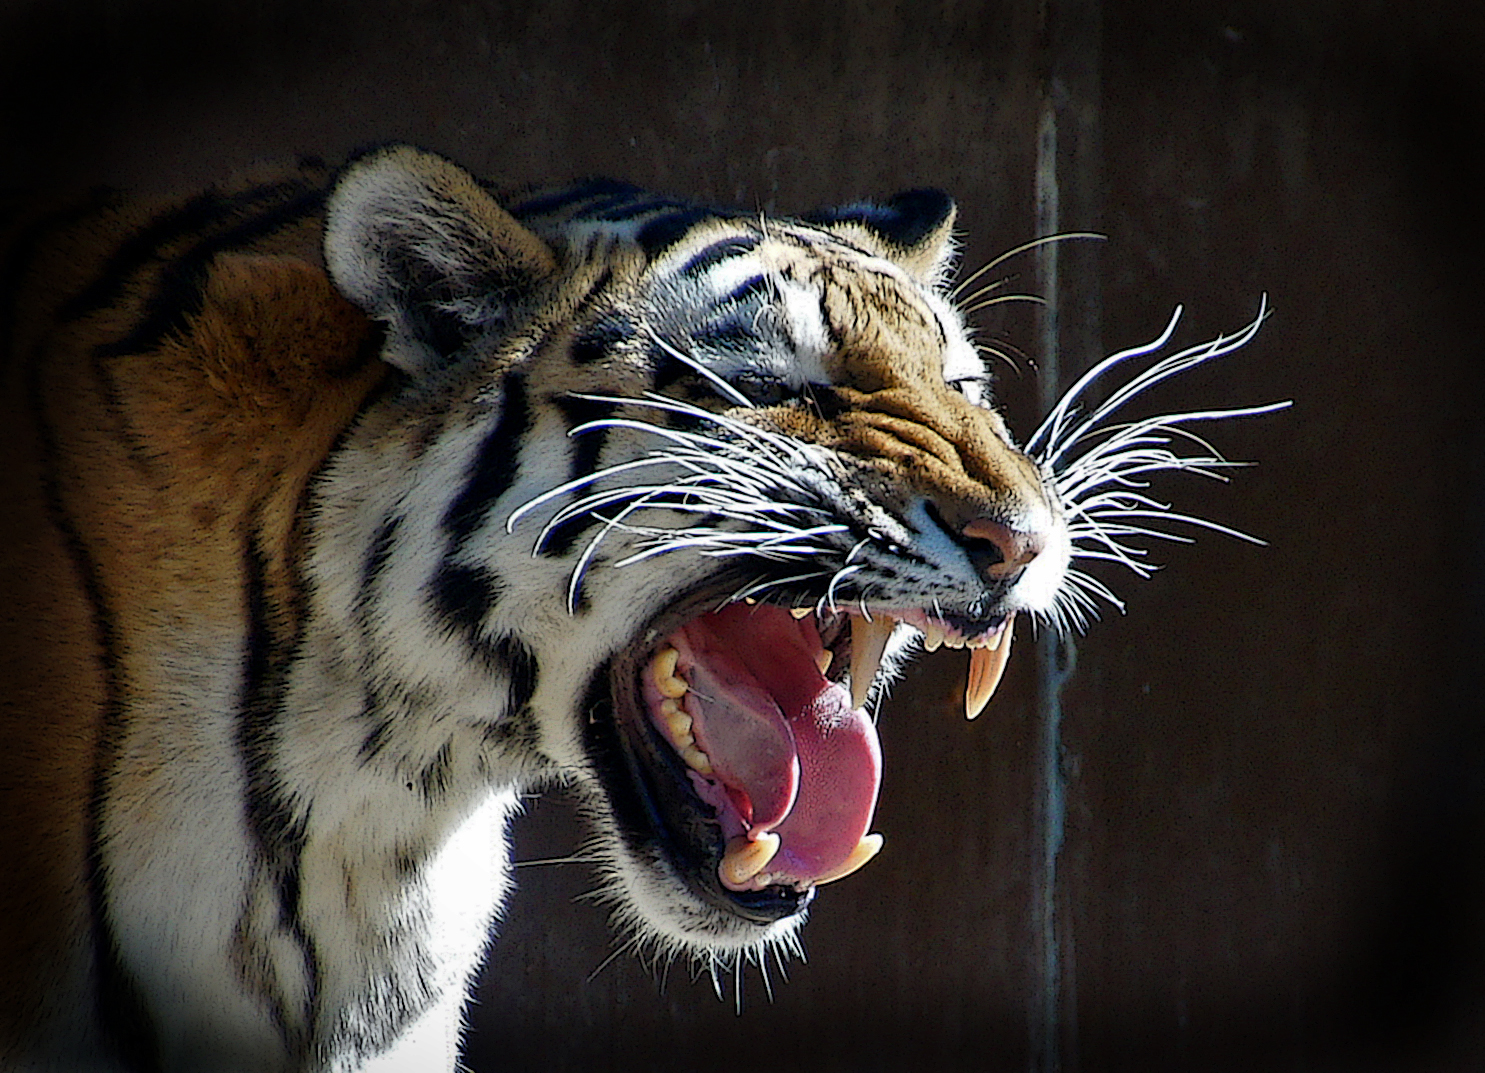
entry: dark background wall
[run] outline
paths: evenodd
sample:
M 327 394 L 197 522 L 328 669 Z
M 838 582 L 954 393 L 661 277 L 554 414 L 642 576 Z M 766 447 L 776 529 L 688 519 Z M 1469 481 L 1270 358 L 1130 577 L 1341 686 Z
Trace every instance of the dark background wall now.
M 1070 0 L 706 4 L 378 0 L 202 3 L 30 0 L 0 8 L 0 186 L 102 181 L 151 189 L 194 186 L 260 159 L 307 152 L 333 159 L 366 142 L 407 138 L 510 183 L 602 172 L 697 198 L 789 211 L 931 183 L 958 196 L 969 268 L 1036 234 L 1056 167 L 1060 227 L 1103 230 L 1109 241 L 1067 254 L 1055 289 L 1065 378 L 1099 341 L 1110 350 L 1153 339 L 1176 302 L 1187 307 L 1178 339 L 1190 343 L 1245 324 L 1265 291 L 1277 311 L 1250 349 L 1150 400 L 1166 408 L 1295 399 L 1293 411 L 1212 430 L 1227 455 L 1261 462 L 1224 487 L 1174 479 L 1159 489 L 1182 507 L 1267 537 L 1267 549 L 1212 536 L 1157 551 L 1166 568 L 1149 582 L 1108 574 L 1129 603 L 1076 641 L 1076 667 L 1052 738 L 1036 645 L 1023 636 L 1002 693 L 976 724 L 956 714 L 965 668 L 955 652 L 926 657 L 895 692 L 880 724 L 888 767 L 879 821 L 889 849 L 862 874 L 822 893 L 805 935 L 809 955 L 768 998 L 756 970 L 745 975 L 742 1014 L 678 964 L 664 974 L 612 949 L 601 909 L 579 899 L 593 879 L 581 864 L 526 867 L 472 1013 L 473 1069 L 716 1069 L 744 1063 L 849 1070 L 1464 1070 L 1484 1066 L 1485 747 L 1478 699 L 1485 656 L 1485 477 L 1480 408 L 1485 230 L 1485 22 L 1476 3 Z M 1045 324 L 1029 311 L 998 307 L 978 317 L 984 336 L 1025 352 L 1000 391 L 1021 434 L 1035 426 Z M 562 801 L 535 804 L 516 832 L 523 860 L 571 854 L 579 834 Z M 1018 288 L 1046 283 L 1024 258 Z

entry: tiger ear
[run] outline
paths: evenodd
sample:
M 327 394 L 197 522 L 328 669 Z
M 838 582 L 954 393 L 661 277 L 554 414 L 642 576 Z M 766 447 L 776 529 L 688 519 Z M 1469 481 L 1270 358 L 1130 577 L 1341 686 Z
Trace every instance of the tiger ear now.
M 394 146 L 363 156 L 346 167 L 328 200 L 324 250 L 329 275 L 342 293 L 362 310 L 387 324 L 389 333 L 384 359 L 411 374 L 419 375 L 485 332 L 499 329 L 540 284 L 556 273 L 556 258 L 550 247 L 501 208 L 468 173 L 441 157 L 406 146 Z
M 944 192 L 934 189 L 914 189 L 899 193 L 883 204 L 863 202 L 817 212 L 804 217 L 805 221 L 819 225 L 894 262 L 925 285 L 937 288 L 945 282 L 951 271 L 957 249 L 953 228 L 957 210 L 954 201 Z

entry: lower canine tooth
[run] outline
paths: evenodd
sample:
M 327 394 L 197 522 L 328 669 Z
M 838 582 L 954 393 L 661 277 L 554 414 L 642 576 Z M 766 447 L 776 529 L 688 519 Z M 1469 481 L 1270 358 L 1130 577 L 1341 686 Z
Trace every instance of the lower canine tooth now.
M 966 718 L 973 720 L 981 713 L 993 694 L 1003 674 L 1010 652 L 1014 618 L 1009 618 L 992 643 L 994 647 L 982 647 L 972 649 L 965 699 Z
M 788 611 L 794 619 L 801 619 L 807 616 L 811 613 L 811 608 L 799 607 L 793 608 Z
M 855 709 L 864 706 L 872 682 L 876 675 L 888 640 L 897 623 L 890 615 L 878 613 L 874 620 L 868 620 L 863 616 L 851 615 L 851 646 L 850 669 L 852 704 Z
M 771 832 L 764 832 L 755 839 L 750 839 L 746 836 L 735 837 L 728 844 L 723 858 L 719 866 L 719 875 L 725 885 L 731 888 L 740 888 L 745 886 L 766 867 L 776 854 L 781 844 L 780 836 Z
M 884 840 L 880 833 L 872 833 L 864 836 L 843 863 L 830 872 L 813 880 L 816 886 L 840 879 L 858 870 L 873 858 L 881 850 Z
M 679 653 L 677 649 L 667 646 L 657 653 L 651 666 L 652 676 L 657 689 L 663 697 L 675 699 L 685 695 L 688 690 L 686 682 L 675 674 Z

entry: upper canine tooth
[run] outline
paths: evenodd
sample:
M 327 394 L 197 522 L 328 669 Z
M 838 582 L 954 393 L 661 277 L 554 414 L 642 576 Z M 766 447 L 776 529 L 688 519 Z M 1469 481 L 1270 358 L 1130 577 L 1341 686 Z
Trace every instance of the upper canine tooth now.
M 881 850 L 884 840 L 880 833 L 872 833 L 864 836 L 843 863 L 824 875 L 814 879 L 814 884 L 819 885 L 835 881 L 848 875 L 859 869 L 872 859 Z
M 811 613 L 812 609 L 805 607 L 798 607 L 789 609 L 791 616 L 796 619 L 801 619 L 807 616 Z
M 997 687 L 1002 676 L 1010 654 L 1013 618 L 1009 618 L 990 646 L 973 648 L 972 652 L 965 698 L 966 717 L 972 720 L 982 712 Z
M 764 832 L 755 839 L 750 839 L 745 835 L 736 837 L 729 841 L 723 858 L 719 866 L 719 875 L 725 885 L 733 889 L 743 888 L 768 865 L 776 854 L 781 844 L 781 836 L 772 832 Z
M 675 674 L 679 653 L 674 647 L 667 646 L 657 653 L 651 666 L 652 676 L 657 689 L 663 697 L 678 698 L 685 695 L 689 688 L 684 680 Z
M 876 675 L 888 640 L 897 623 L 895 619 L 886 614 L 878 613 L 874 620 L 867 620 L 864 616 L 852 615 L 850 620 L 851 628 L 850 676 L 853 708 L 860 708 L 865 704 L 869 689 Z

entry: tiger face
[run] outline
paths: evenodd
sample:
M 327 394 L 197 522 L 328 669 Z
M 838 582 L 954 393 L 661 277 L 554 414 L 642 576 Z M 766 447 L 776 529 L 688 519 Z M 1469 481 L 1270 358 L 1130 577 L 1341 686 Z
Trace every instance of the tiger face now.
M 1048 473 L 1019 450 L 987 398 L 985 368 L 944 288 L 952 253 L 953 203 L 926 190 L 793 222 L 706 211 L 607 182 L 515 197 L 505 209 L 452 164 L 396 148 L 361 160 L 344 176 L 329 205 L 325 259 L 337 287 L 387 328 L 383 355 L 405 381 L 357 425 L 318 487 L 316 549 L 362 548 L 354 578 L 328 553 L 312 572 L 326 633 L 340 636 L 336 665 L 368 667 L 398 690 L 491 725 L 494 754 L 533 777 L 570 781 L 588 801 L 616 918 L 669 950 L 732 953 L 789 937 L 820 886 L 860 868 L 882 845 L 871 829 L 882 767 L 871 702 L 913 643 L 970 649 L 969 715 L 984 707 L 1005 663 L 1016 617 L 1049 612 L 1070 563 L 1068 527 Z

